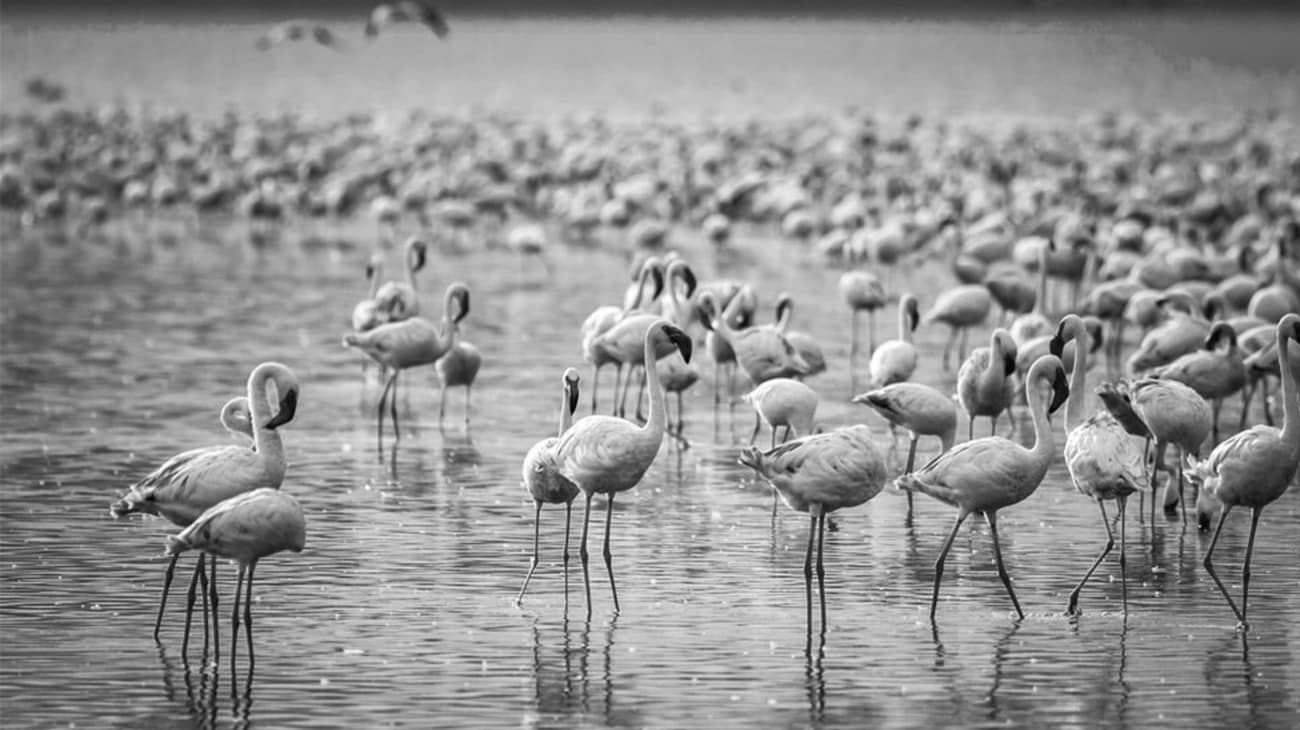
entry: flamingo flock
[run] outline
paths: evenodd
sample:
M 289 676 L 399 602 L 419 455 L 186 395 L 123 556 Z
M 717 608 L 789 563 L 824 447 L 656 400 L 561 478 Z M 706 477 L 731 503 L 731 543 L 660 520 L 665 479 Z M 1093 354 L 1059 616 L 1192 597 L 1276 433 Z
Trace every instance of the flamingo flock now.
M 736 444 L 735 459 L 772 487 L 774 520 L 779 501 L 810 518 L 803 572 L 809 637 L 814 623 L 813 574 L 824 632 L 827 618 L 823 545 L 829 513 L 905 494 L 909 530 L 917 494 L 957 511 L 936 556 L 928 619 L 937 625 L 946 560 L 967 517 L 985 519 L 998 574 L 1018 621 L 1026 616 L 1003 556 L 998 515 L 1028 500 L 1059 458 L 1078 494 L 1096 503 L 1106 540 L 1064 603 L 1065 614 L 1079 615 L 1081 595 L 1118 543 L 1122 611 L 1129 612 L 1126 537 L 1127 498 L 1160 500 L 1170 519 L 1213 529 L 1202 565 L 1245 629 L 1251 557 L 1261 512 L 1293 484 L 1300 461 L 1300 224 L 1300 195 L 1262 151 L 1236 161 L 1257 173 L 1247 180 L 1166 163 L 1181 152 L 1120 135 L 1114 119 L 1095 131 L 1129 154 L 1094 172 L 976 135 L 946 140 L 966 152 L 928 150 L 953 168 L 906 176 L 924 136 L 898 138 L 880 150 L 852 137 L 881 158 L 882 178 L 809 150 L 749 146 L 743 139 L 700 137 L 696 155 L 673 148 L 687 172 L 630 163 L 584 139 L 606 139 L 610 130 L 567 129 L 569 144 L 512 145 L 509 128 L 431 122 L 418 138 L 437 148 L 443 134 L 462 140 L 469 151 L 440 147 L 456 176 L 424 161 L 386 170 L 383 183 L 353 180 L 327 166 L 293 181 L 268 174 L 210 195 L 246 199 L 249 216 L 280 218 L 265 211 L 287 200 L 323 216 L 366 207 L 379 225 L 379 243 L 365 260 L 366 297 L 355 306 L 342 344 L 379 367 L 382 386 L 374 412 L 380 453 L 387 416 L 398 440 L 398 376 L 427 364 L 437 376 L 441 425 L 449 389 L 465 387 L 465 427 L 471 421 L 471 389 L 494 355 L 465 341 L 471 287 L 458 280 L 445 287 L 440 313 L 423 303 L 417 276 L 430 258 L 478 242 L 542 261 L 551 285 L 553 245 L 591 246 L 611 240 L 630 261 L 629 280 L 584 283 L 604 304 L 573 325 L 562 374 L 559 427 L 521 456 L 522 485 L 534 505 L 532 558 L 515 602 L 522 603 L 541 564 L 542 506 L 564 504 L 564 600 L 567 613 L 570 513 L 580 494 L 584 504 L 579 550 L 587 619 L 594 615 L 588 542 L 594 502 L 604 497 L 603 557 L 614 615 L 622 612 L 611 546 L 616 498 L 639 486 L 667 441 L 685 449 L 687 393 L 711 388 L 715 413 L 745 403 L 755 414 L 749 445 Z M 157 514 L 182 530 L 167 540 L 168 566 L 153 634 L 158 638 L 176 561 L 187 549 L 200 552 L 188 598 L 185 638 L 200 591 L 216 622 L 216 557 L 238 562 L 232 643 L 243 625 L 251 661 L 252 576 L 260 558 L 305 546 L 305 510 L 281 488 L 287 467 L 279 430 L 294 418 L 300 385 L 288 366 L 263 362 L 221 412 L 221 424 L 252 443 L 192 450 L 170 458 L 111 505 L 112 515 Z M 730 264 L 752 230 L 766 230 L 802 262 L 822 256 L 824 302 L 776 294 L 776 319 L 759 321 L 759 302 L 774 294 Z M 1221 581 L 1212 560 L 1230 511 L 1250 507 L 1251 523 L 1238 601 Z M 854 392 L 837 396 L 884 420 L 890 440 L 866 423 L 818 423 L 829 376 L 845 376 Z M 9 174 L 1 197 L 33 224 L 54 217 L 17 173 Z M 412 3 L 394 3 L 370 16 L 375 29 L 403 20 L 435 24 Z M 161 205 L 160 173 L 128 198 L 128 179 L 112 205 Z M 833 337 L 794 328 L 793 318 L 840 311 Z M 1221 439 L 1223 401 L 1240 395 L 1243 407 L 1234 432 Z M 386 256 L 407 229 L 400 278 L 384 282 Z M 579 417 L 579 365 L 590 366 L 590 412 Z M 932 259 L 942 260 L 943 280 L 934 286 L 911 271 Z M 876 318 L 896 316 L 897 338 L 877 342 Z M 708 250 L 686 255 L 668 243 L 694 234 Z M 781 166 L 798 151 L 817 161 L 816 173 Z M 643 151 L 667 147 L 663 130 L 636 139 Z M 612 396 L 597 399 L 600 371 L 615 369 Z M 937 438 L 938 452 L 918 466 L 920 437 Z M 941 352 L 926 352 L 918 331 L 947 337 Z M 906 459 L 892 464 L 899 427 L 910 435 Z M 942 374 L 929 382 L 920 362 L 936 355 Z M 480 132 L 502 144 L 491 155 L 475 146 Z M 1050 420 L 1065 406 L 1063 445 Z M 1033 429 L 1027 444 L 1017 431 L 1017 412 Z M 990 418 L 989 435 L 976 439 L 975 418 Z M 718 278 L 699 276 L 708 257 Z M 199 203 L 196 177 L 186 194 Z M 767 426 L 766 448 L 753 445 Z M 1005 413 L 1013 428 L 998 433 Z

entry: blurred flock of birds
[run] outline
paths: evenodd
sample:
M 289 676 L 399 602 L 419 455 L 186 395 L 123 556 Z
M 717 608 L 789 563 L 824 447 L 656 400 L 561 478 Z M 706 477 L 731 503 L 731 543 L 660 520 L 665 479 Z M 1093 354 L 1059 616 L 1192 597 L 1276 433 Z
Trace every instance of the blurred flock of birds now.
M 588 524 L 593 496 L 609 499 L 637 485 L 668 437 L 680 439 L 683 391 L 712 388 L 715 409 L 747 402 L 771 440 L 738 453 L 790 508 L 810 515 L 805 572 L 810 633 L 815 571 L 825 626 L 822 538 L 828 512 L 865 503 L 892 483 L 908 495 L 924 494 L 956 509 L 953 528 L 939 552 L 929 614 L 935 619 L 945 558 L 964 519 L 980 514 L 989 524 L 999 574 L 1017 613 L 1024 616 L 1001 557 L 996 514 L 1030 496 L 1059 457 L 1082 495 L 1096 502 L 1106 534 L 1105 546 L 1070 597 L 1066 611 L 1075 613 L 1087 581 L 1112 550 L 1116 525 L 1123 566 L 1126 499 L 1134 494 L 1186 522 L 1189 503 L 1201 528 L 1215 530 L 1203 563 L 1242 627 L 1246 627 L 1250 554 L 1260 513 L 1294 482 L 1300 453 L 1300 222 L 1300 154 L 1290 121 L 1264 114 L 1214 124 L 1109 113 L 1067 123 L 994 127 L 923 119 L 879 120 L 860 112 L 788 120 L 613 122 L 597 115 L 546 122 L 490 113 L 412 114 L 398 125 L 361 115 L 325 122 L 228 114 L 218 119 L 65 107 L 0 115 L 0 211 L 19 226 L 63 228 L 83 235 L 153 220 L 225 215 L 280 228 L 368 216 L 376 224 L 376 255 L 363 263 L 371 286 L 342 340 L 379 370 L 384 387 L 376 412 L 381 454 L 385 414 L 400 439 L 395 395 L 402 372 L 430 364 L 445 388 L 472 386 L 484 356 L 457 333 L 470 311 L 471 291 L 459 281 L 446 288 L 439 310 L 421 297 L 415 277 L 439 243 L 448 252 L 492 243 L 548 263 L 556 245 L 615 245 L 631 255 L 630 284 L 574 328 L 571 346 L 593 368 L 586 382 L 576 368 L 560 373 L 557 433 L 523 454 L 522 481 L 536 506 L 533 558 L 519 600 L 537 568 L 542 505 L 564 505 L 567 610 L 568 511 L 580 495 L 585 504 L 579 547 L 590 619 Z M 286 466 L 280 431 L 294 419 L 299 384 L 290 367 L 264 362 L 220 414 L 224 425 L 250 442 L 183 452 L 148 475 L 111 506 L 112 514 L 154 513 L 178 525 L 155 629 L 158 636 L 177 555 L 189 549 L 202 553 L 187 594 L 191 613 L 200 596 L 216 629 L 216 556 L 238 561 L 234 637 L 243 621 L 251 659 L 251 586 L 258 559 L 305 544 L 305 517 L 296 500 L 279 490 Z M 679 235 L 699 235 L 724 264 L 756 230 L 843 269 L 836 296 L 846 315 L 850 362 L 829 363 L 818 340 L 789 326 L 796 302 L 737 278 L 700 279 L 671 243 Z M 849 368 L 857 402 L 909 435 L 907 466 L 891 469 L 884 444 L 864 425 L 818 431 L 816 376 L 831 368 Z M 1221 583 L 1211 560 L 1225 520 L 1239 506 L 1252 518 L 1239 601 Z M 397 19 L 417 20 L 445 35 L 446 22 L 411 2 L 376 8 L 366 32 Z M 935 355 L 955 374 L 956 394 L 913 380 L 919 358 Z M 942 354 L 918 352 L 915 329 L 943 326 L 950 334 Z M 1033 421 L 1032 445 L 997 435 L 1000 416 Z M 899 287 L 923 263 L 946 273 L 947 281 L 910 292 Z M 613 509 L 606 509 L 603 554 L 616 613 L 619 609 L 609 539 Z M 265 43 L 313 36 L 311 26 L 291 23 L 272 28 Z M 919 437 L 938 438 L 942 453 L 924 465 L 914 463 Z M 383 253 L 398 248 L 405 276 L 386 280 Z M 616 371 L 612 397 L 598 401 L 600 372 L 608 364 Z M 1228 397 L 1242 400 L 1238 422 L 1221 424 L 1220 408 Z M 1065 443 L 1055 443 L 1049 417 L 1065 407 Z M 759 321 L 759 297 L 777 300 L 776 321 Z M 880 339 L 878 315 L 898 323 L 894 338 Z M 990 418 L 990 437 L 975 438 L 978 417 Z

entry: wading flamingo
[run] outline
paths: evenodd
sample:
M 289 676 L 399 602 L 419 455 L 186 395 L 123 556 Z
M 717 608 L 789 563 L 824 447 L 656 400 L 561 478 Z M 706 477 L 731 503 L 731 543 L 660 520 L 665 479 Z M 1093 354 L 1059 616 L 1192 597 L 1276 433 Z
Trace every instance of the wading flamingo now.
M 583 322 L 581 329 L 583 355 L 585 360 L 593 365 L 592 385 L 592 414 L 597 411 L 597 388 L 600 368 L 607 364 L 620 364 L 595 347 L 596 340 L 625 317 L 630 316 L 658 298 L 664 286 L 664 277 L 662 268 L 653 257 L 646 260 L 638 270 L 631 296 L 625 295 L 625 302 L 623 306 L 605 305 L 592 311 Z M 652 290 L 647 298 L 645 289 L 647 283 L 652 283 Z M 619 376 L 616 374 L 616 399 Z
M 1126 499 L 1145 484 L 1145 446 L 1142 439 L 1129 433 L 1109 411 L 1103 408 L 1084 421 L 1085 412 L 1087 357 L 1094 351 L 1084 319 L 1069 313 L 1060 322 L 1051 345 L 1053 354 L 1060 353 L 1067 341 L 1074 341 L 1076 355 L 1070 377 L 1070 393 L 1065 414 L 1066 443 L 1064 449 L 1064 458 L 1073 484 L 1080 493 L 1096 501 L 1107 533 L 1107 544 L 1070 594 L 1066 614 L 1076 615 L 1079 594 L 1097 568 L 1114 547 L 1114 538 L 1104 502 L 1116 500 L 1119 514 L 1120 544 L 1119 560 L 1123 611 L 1127 613 L 1125 526 Z
M 812 627 L 812 558 L 815 538 L 817 555 L 816 565 L 823 632 L 826 621 L 823 545 L 826 515 L 835 510 L 862 504 L 879 494 L 888 478 L 883 456 L 871 438 L 870 429 L 863 425 L 855 425 L 820 434 L 809 435 L 783 444 L 765 452 L 751 446 L 743 450 L 739 458 L 740 463 L 751 468 L 768 481 L 790 508 L 810 515 L 810 528 L 804 566 L 808 636 L 811 643 Z
M 418 271 L 422 270 L 426 262 L 426 242 L 416 237 L 411 237 L 406 243 L 404 249 L 405 266 L 407 278 L 406 282 L 392 281 L 386 282 L 377 289 L 373 297 L 377 309 L 380 313 L 384 322 L 394 322 L 419 315 L 418 292 L 415 275 Z
M 461 282 L 454 282 L 445 290 L 441 332 L 432 320 L 418 316 L 382 325 L 366 332 L 346 334 L 343 339 L 344 346 L 357 348 L 390 372 L 377 406 L 378 419 L 377 438 L 382 452 L 382 427 L 385 402 L 390 405 L 395 438 L 401 439 L 397 419 L 397 379 L 403 369 L 434 363 L 449 351 L 455 343 L 456 331 L 450 320 L 453 302 L 457 302 L 456 312 L 461 319 L 469 313 L 469 288 Z
M 941 442 L 941 453 L 947 452 L 953 445 L 957 420 L 957 409 L 951 398 L 929 386 L 917 383 L 898 382 L 855 396 L 852 401 L 872 408 L 889 422 L 892 436 L 899 425 L 910 432 L 909 452 L 903 474 L 911 473 L 914 467 L 918 440 L 921 435 L 937 436 Z M 908 520 L 912 516 L 913 499 L 911 491 L 905 491 L 908 503 Z
M 180 527 L 189 526 L 206 510 L 228 498 L 263 487 L 277 488 L 282 482 L 286 465 L 283 445 L 277 429 L 292 420 L 296 411 L 299 389 L 298 379 L 289 368 L 279 363 L 265 362 L 254 368 L 247 381 L 247 396 L 251 417 L 252 447 L 231 445 L 195 449 L 176 455 L 131 487 L 127 494 L 110 506 L 110 513 L 118 518 L 137 512 L 160 516 Z M 166 570 L 164 585 L 154 630 L 154 639 L 158 637 L 177 558 L 173 556 Z M 277 394 L 278 408 L 272 404 L 266 392 L 273 383 Z M 215 606 L 215 561 L 214 574 L 209 581 Z M 205 569 L 201 558 L 196 573 Z
M 1202 563 L 1236 616 L 1241 630 L 1247 630 L 1247 605 L 1250 577 L 1250 564 L 1259 518 L 1263 508 L 1282 495 L 1295 477 L 1300 461 L 1300 393 L 1297 389 L 1296 376 L 1289 367 L 1280 369 L 1284 418 L 1282 429 L 1261 424 L 1230 437 L 1216 447 L 1205 461 L 1194 465 L 1191 478 L 1201 484 L 1201 492 L 1222 506 L 1217 526 Z M 1251 525 L 1242 572 L 1242 601 L 1239 609 L 1212 567 L 1212 556 L 1229 512 L 1236 506 L 1250 507 Z M 1278 352 L 1285 358 L 1289 341 L 1300 342 L 1300 314 L 1290 313 L 1281 318 L 1276 327 Z M 1198 511 L 1209 507 L 1198 504 Z
M 930 611 L 931 623 L 935 623 L 936 608 L 945 560 L 960 527 L 969 514 L 983 514 L 989 526 L 998 573 L 1020 618 L 1024 617 L 1003 562 L 996 525 L 997 510 L 1016 504 L 1031 495 L 1041 483 L 1054 456 L 1054 442 L 1048 418 L 1065 400 L 1069 391 L 1063 366 L 1055 356 L 1045 355 L 1031 366 L 1026 381 L 1027 398 L 1035 432 L 1034 446 L 1028 449 L 1009 439 L 993 436 L 965 442 L 936 458 L 916 472 L 900 476 L 896 482 L 900 488 L 924 493 L 958 509 L 957 517 L 935 564 L 935 580 Z M 1049 384 L 1054 392 L 1050 403 L 1044 403 L 1041 387 Z
M 440 384 L 439 413 L 439 424 L 442 424 L 445 416 L 446 392 L 448 388 L 462 386 L 466 389 L 464 421 L 467 429 L 470 421 L 471 390 L 482 362 L 481 353 L 474 345 L 460 338 L 459 324 L 468 312 L 467 310 L 451 316 L 448 326 L 452 329 L 449 335 L 455 342 L 444 355 L 435 362 L 434 368 Z
M 913 341 L 913 333 L 919 323 L 919 311 L 917 298 L 910 293 L 904 293 L 899 302 L 898 339 L 885 341 L 873 351 L 869 363 L 869 388 L 879 388 L 898 382 L 909 380 L 917 365 L 918 353 Z
M 827 370 L 827 366 L 822 347 L 808 332 L 790 329 L 789 325 L 793 315 L 793 298 L 787 293 L 783 293 L 778 296 L 776 307 L 776 329 L 786 339 L 807 365 L 807 372 L 803 375 L 808 376 L 816 375 Z
M 1186 523 L 1186 508 L 1182 498 L 1184 467 L 1187 455 L 1199 456 L 1199 449 L 1211 431 L 1212 413 L 1210 405 L 1191 388 L 1177 381 L 1154 378 L 1144 378 L 1130 384 L 1120 392 L 1124 400 L 1147 429 L 1148 437 L 1155 442 L 1155 465 L 1151 470 L 1151 487 L 1153 491 L 1152 518 L 1154 523 L 1156 475 L 1159 468 L 1164 467 L 1166 448 L 1172 444 L 1178 449 L 1177 479 L 1167 482 L 1163 501 L 1167 513 L 1181 503 L 1182 520 Z M 1110 402 L 1105 401 L 1108 409 L 1114 411 Z
M 174 559 L 182 552 L 193 549 L 238 562 L 239 568 L 232 614 L 232 634 L 231 665 L 234 670 L 240 622 L 241 592 L 243 593 L 243 622 L 247 638 L 250 670 L 254 663 L 251 614 L 253 575 L 258 560 L 284 550 L 300 552 L 305 544 L 306 520 L 300 504 L 291 496 L 273 488 L 259 488 L 227 499 L 207 510 L 179 534 L 166 538 L 166 554 Z
M 923 324 L 941 322 L 949 326 L 950 332 L 942 357 L 942 368 L 948 370 L 950 353 L 960 334 L 960 342 L 958 346 L 958 359 L 964 362 L 969 328 L 982 324 L 986 320 L 992 305 L 992 297 L 987 288 L 979 284 L 968 284 L 947 289 L 936 301 L 922 319 Z
M 1243 392 L 1242 410 L 1238 430 L 1245 429 L 1248 407 L 1247 374 L 1242 353 L 1238 345 L 1236 332 L 1228 322 L 1217 322 L 1212 327 L 1204 342 L 1204 348 L 1181 356 L 1174 361 L 1157 369 L 1154 373 L 1157 377 L 1178 381 L 1191 388 L 1200 396 L 1212 404 L 1212 421 L 1211 438 L 1216 444 L 1219 439 L 1218 421 L 1223 399 L 1239 391 Z M 1222 351 L 1218 350 L 1220 342 L 1227 342 L 1227 347 Z
M 838 287 L 842 297 L 851 310 L 851 331 L 850 368 L 852 368 L 859 349 L 858 320 L 859 312 L 864 310 L 868 311 L 868 355 L 875 351 L 875 313 L 887 302 L 884 289 L 878 278 L 874 274 L 859 270 L 853 270 L 843 273 L 838 282 Z
M 575 368 L 567 368 L 562 375 L 562 396 L 558 434 L 535 443 L 526 454 L 522 467 L 522 484 L 535 502 L 533 555 L 530 567 L 515 603 L 520 605 L 539 562 L 540 515 L 543 504 L 565 504 L 566 516 L 563 558 L 565 607 L 567 614 L 568 600 L 568 576 L 570 524 L 572 502 L 579 492 L 578 487 L 559 472 L 557 445 L 559 440 L 572 424 L 579 397 L 579 374 Z
M 560 474 L 578 486 L 586 497 L 580 555 L 583 567 L 588 620 L 592 612 L 588 566 L 587 534 L 592 497 L 598 493 L 608 495 L 603 554 L 610 582 L 616 614 L 619 606 L 610 550 L 610 528 L 615 494 L 635 487 L 657 456 L 665 430 L 665 395 L 658 378 L 658 371 L 650 367 L 647 371 L 650 402 L 647 422 L 639 428 L 625 419 L 595 414 L 578 421 L 562 436 L 556 447 Z M 675 346 L 689 364 L 692 347 L 691 339 L 680 329 L 660 319 L 645 330 L 643 354 L 645 362 L 653 362 L 662 348 Z
M 775 326 L 753 326 L 742 329 L 733 329 L 725 316 L 719 316 L 715 300 L 709 292 L 703 292 L 700 297 L 704 326 L 726 341 L 734 351 L 736 361 L 755 385 L 777 377 L 790 377 L 806 375 L 810 369 L 808 364 Z
M 989 347 L 975 348 L 962 364 L 957 375 L 957 397 L 968 416 L 968 439 L 973 438 L 973 421 L 978 415 L 991 417 L 991 435 L 996 434 L 996 426 L 999 415 L 1011 407 L 1016 392 L 1015 381 L 1011 376 L 1016 372 L 1016 346 L 1007 330 L 998 327 L 991 335 Z
M 787 378 L 776 378 L 764 382 L 742 398 L 753 407 L 755 414 L 755 424 L 750 441 L 751 446 L 760 432 L 762 424 L 766 423 L 771 430 L 771 448 L 775 448 L 777 441 L 777 427 L 785 427 L 783 441 L 789 440 L 792 435 L 796 437 L 805 436 L 812 433 L 818 401 L 817 392 L 802 382 Z M 777 494 L 774 490 L 772 511 L 775 517 L 777 504 Z

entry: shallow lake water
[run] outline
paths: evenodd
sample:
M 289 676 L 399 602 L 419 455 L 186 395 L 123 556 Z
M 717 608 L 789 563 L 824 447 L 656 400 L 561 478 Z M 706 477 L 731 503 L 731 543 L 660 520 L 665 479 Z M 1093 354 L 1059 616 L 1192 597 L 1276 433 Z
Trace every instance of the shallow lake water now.
M 994 567 L 987 526 L 973 520 L 960 533 L 948 563 L 935 632 L 926 618 L 935 558 L 953 518 L 951 509 L 920 496 L 910 529 L 902 496 L 888 489 L 866 505 L 837 513 L 826 541 L 828 627 L 807 652 L 802 568 L 808 521 L 783 507 L 773 522 L 770 490 L 735 462 L 753 421 L 744 406 L 715 414 L 709 358 L 695 360 L 705 379 L 688 393 L 684 444 L 667 440 L 641 485 L 615 501 L 612 546 L 623 611 L 616 617 L 593 536 L 593 619 L 586 621 L 576 554 L 566 615 L 560 565 L 563 509 L 543 509 L 543 561 L 521 608 L 514 604 L 531 552 L 533 508 L 519 483 L 519 464 L 529 445 L 553 431 L 560 371 L 575 364 L 590 387 L 590 369 L 580 361 L 578 326 L 590 309 L 621 297 L 628 257 L 616 235 L 593 248 L 556 246 L 554 276 L 501 250 L 435 254 L 419 282 L 425 303 L 440 312 L 439 294 L 451 280 L 466 281 L 474 295 L 463 335 L 485 353 L 468 430 L 461 424 L 463 394 L 452 393 L 445 428 L 437 423 L 437 393 L 430 367 L 408 373 L 401 397 L 402 441 L 375 445 L 375 383 L 363 381 L 360 356 L 339 345 L 354 302 L 364 294 L 369 228 L 288 230 L 253 245 L 242 225 L 211 222 L 176 239 L 121 228 L 104 237 L 72 240 L 35 231 L 7 234 L 0 249 L 0 405 L 0 712 L 6 726 L 45 727 L 704 726 L 1291 726 L 1300 710 L 1300 540 L 1300 489 L 1292 489 L 1264 512 L 1254 555 L 1250 630 L 1244 636 L 1199 564 L 1209 537 L 1158 514 L 1154 526 L 1129 511 L 1128 619 L 1122 618 L 1117 561 L 1107 560 L 1081 598 L 1082 618 L 1063 615 L 1067 594 L 1105 542 L 1095 506 L 1072 489 L 1059 458 L 1036 494 L 1000 515 L 1005 557 L 1027 616 L 1017 622 Z M 191 560 L 182 561 L 160 645 L 150 637 L 163 571 L 164 520 L 111 518 L 106 508 L 119 492 L 179 450 L 230 441 L 217 424 L 217 411 L 264 359 L 286 362 L 303 381 L 298 417 L 282 430 L 291 467 L 282 487 L 301 501 L 308 515 L 307 548 L 262 560 L 254 589 L 255 670 L 203 653 L 201 640 L 181 655 L 183 590 Z M 781 288 L 796 296 L 796 324 L 822 341 L 832 368 L 810 381 L 821 397 L 820 426 L 868 423 L 885 444 L 888 429 L 864 408 L 849 403 L 847 308 L 827 292 L 840 273 L 755 231 L 741 231 L 742 260 L 715 262 L 702 242 L 683 233 L 673 241 L 706 279 L 725 274 L 758 283 L 766 311 Z M 1215 555 L 1229 586 L 1237 591 L 1249 520 L 1232 516 Z M 222 564 L 222 642 L 228 642 L 233 566 Z M 953 376 L 926 357 L 916 380 L 951 389 Z M 899 272 L 894 286 L 921 289 L 935 271 Z M 937 354 L 946 332 L 922 328 L 921 347 Z M 895 328 L 892 305 L 879 317 L 882 340 Z M 599 498 L 592 509 L 596 536 L 606 514 Z

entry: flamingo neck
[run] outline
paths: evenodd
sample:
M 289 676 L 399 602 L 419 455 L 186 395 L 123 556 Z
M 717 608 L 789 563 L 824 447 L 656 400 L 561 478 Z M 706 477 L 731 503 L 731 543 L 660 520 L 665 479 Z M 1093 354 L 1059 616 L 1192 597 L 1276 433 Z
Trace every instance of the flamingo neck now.
M 1031 376 L 1027 380 L 1026 397 L 1034 428 L 1035 440 L 1031 450 L 1038 459 L 1048 460 L 1052 457 L 1054 450 L 1054 442 L 1052 430 L 1047 416 L 1047 404 L 1038 385 L 1039 378 Z
M 1074 428 L 1083 423 L 1085 410 L 1086 388 L 1086 374 L 1088 353 L 1091 347 L 1090 337 L 1085 327 L 1077 327 L 1073 339 L 1075 347 L 1075 356 L 1069 384 L 1070 390 L 1066 407 L 1065 420 L 1065 429 L 1067 433 Z
M 413 304 L 418 301 L 418 290 L 416 286 L 415 249 L 413 247 L 406 249 L 406 264 L 407 282 L 411 289 L 413 300 Z
M 249 401 L 254 448 L 268 463 L 283 463 L 283 445 L 277 430 L 265 428 L 265 424 L 274 416 L 276 406 L 271 403 L 267 393 L 270 376 L 268 372 L 260 368 L 255 370 L 248 384 L 247 395 Z
M 374 299 L 377 295 L 382 277 L 382 268 L 376 264 L 372 269 L 372 273 L 369 284 L 369 299 Z
M 569 387 L 567 381 L 562 390 L 562 396 L 558 432 L 558 436 L 562 436 L 568 430 L 572 423 L 573 419 L 573 413 L 569 407 Z
M 899 339 L 904 342 L 912 344 L 912 334 L 909 321 L 910 316 L 906 307 L 900 307 L 898 324 L 899 326 Z
M 644 358 L 647 387 L 649 394 L 649 409 L 646 423 L 641 430 L 651 439 L 657 442 L 661 441 L 666 426 L 665 421 L 665 397 L 658 370 L 655 366 L 656 360 L 653 334 L 648 333 L 645 339 L 644 348 Z
M 1297 385 L 1292 367 L 1290 367 L 1288 348 L 1290 338 L 1279 324 L 1277 336 L 1278 359 L 1284 414 L 1282 433 L 1282 440 L 1291 446 L 1293 450 L 1300 449 L 1300 392 L 1297 392 Z

